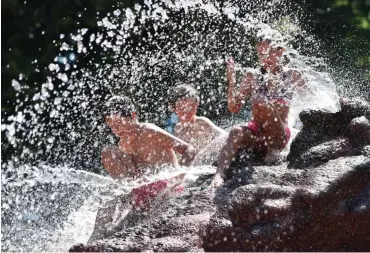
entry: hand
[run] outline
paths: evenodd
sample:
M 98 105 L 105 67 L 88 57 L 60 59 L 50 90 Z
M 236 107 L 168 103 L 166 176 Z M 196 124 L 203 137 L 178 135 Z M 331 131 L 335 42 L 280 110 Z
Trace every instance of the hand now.
M 196 152 L 195 148 L 191 145 L 190 144 L 185 154 L 182 155 L 182 160 L 181 158 L 182 164 L 183 165 L 189 165 L 193 160 L 196 154 Z
M 175 184 L 175 186 L 176 186 L 182 183 L 183 180 L 186 174 L 187 173 L 180 173 L 180 174 L 168 180 L 173 184 Z
M 216 188 L 220 187 L 223 183 L 223 179 L 221 175 L 222 174 L 216 173 L 209 187 L 210 188 Z

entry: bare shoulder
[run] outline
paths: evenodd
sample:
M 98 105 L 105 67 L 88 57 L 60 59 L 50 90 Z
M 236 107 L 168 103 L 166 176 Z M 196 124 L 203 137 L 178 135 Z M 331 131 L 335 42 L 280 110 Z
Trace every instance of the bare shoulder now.
M 156 137 L 154 138 L 158 138 L 163 141 L 175 141 L 182 142 L 182 141 L 173 135 L 169 133 L 163 129 L 151 123 L 142 123 L 142 128 L 146 135 L 151 135 Z
M 170 135 L 170 134 L 161 128 L 155 125 L 156 124 L 148 123 L 141 123 L 141 125 L 142 131 L 143 131 L 147 134 L 153 134 L 166 135 Z
M 201 116 L 197 118 L 197 120 L 198 124 L 211 128 L 213 130 L 215 130 L 221 133 L 226 131 L 224 131 L 224 130 L 214 124 L 211 120 L 206 117 Z

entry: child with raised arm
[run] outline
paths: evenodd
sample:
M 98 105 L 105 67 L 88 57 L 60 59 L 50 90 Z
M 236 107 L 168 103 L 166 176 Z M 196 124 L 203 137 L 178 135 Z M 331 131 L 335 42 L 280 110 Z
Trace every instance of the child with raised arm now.
M 178 138 L 170 134 L 153 124 L 147 123 L 141 123 L 137 120 L 135 108 L 129 98 L 116 96 L 110 99 L 106 104 L 104 114 L 106 122 L 112 130 L 120 139 L 118 146 L 112 145 L 105 147 L 101 153 L 102 162 L 105 168 L 109 173 L 112 178 L 132 177 L 135 178 L 143 174 L 143 169 L 156 167 L 164 165 L 175 166 L 179 165 L 175 152 L 183 156 L 179 164 L 188 165 L 196 154 L 194 148 L 189 144 Z
M 246 100 L 251 100 L 252 104 L 252 120 L 245 124 L 233 127 L 230 132 L 225 144 L 219 155 L 217 172 L 211 184 L 212 188 L 222 185 L 225 175 L 240 148 L 246 149 L 247 151 L 256 152 L 263 156 L 265 161 L 268 163 L 275 160 L 279 153 L 285 148 L 289 141 L 290 137 L 290 130 L 287 123 L 292 98 L 296 91 L 303 89 L 307 89 L 307 85 L 301 72 L 291 69 L 286 69 L 283 64 L 285 48 L 278 45 L 274 44 L 272 40 L 261 38 L 256 47 L 259 59 L 262 65 L 261 70 L 255 73 L 247 72 L 241 82 L 239 91 L 235 86 L 235 76 L 234 63 L 233 59 L 228 60 L 226 69 L 228 88 L 228 110 L 233 113 L 239 112 Z
M 222 134 L 226 133 L 225 131 L 217 126 L 210 120 L 208 118 L 196 115 L 200 103 L 200 99 L 198 91 L 188 84 L 182 84 L 177 86 L 171 91 L 170 106 L 175 113 L 177 114 L 179 122 L 175 125 L 174 132 L 175 136 L 194 146 L 197 153 L 206 147 L 213 140 Z

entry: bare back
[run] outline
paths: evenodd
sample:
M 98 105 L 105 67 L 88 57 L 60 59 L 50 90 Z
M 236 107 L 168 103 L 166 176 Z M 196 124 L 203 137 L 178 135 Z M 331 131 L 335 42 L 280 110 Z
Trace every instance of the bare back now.
M 205 117 L 196 117 L 195 122 L 191 123 L 178 123 L 175 127 L 175 136 L 194 146 L 197 153 L 208 145 L 212 140 L 216 138 L 221 134 L 225 133 L 225 131 L 218 127 L 207 118 Z
M 128 139 L 121 139 L 119 145 L 121 150 L 127 154 L 131 156 L 133 161 L 138 168 L 144 168 L 163 165 L 167 165 L 178 166 L 178 164 L 174 149 L 169 147 L 168 143 L 168 139 L 165 132 L 158 127 L 152 124 L 146 123 L 142 123 L 140 127 L 136 131 L 135 135 L 133 136 L 132 140 Z

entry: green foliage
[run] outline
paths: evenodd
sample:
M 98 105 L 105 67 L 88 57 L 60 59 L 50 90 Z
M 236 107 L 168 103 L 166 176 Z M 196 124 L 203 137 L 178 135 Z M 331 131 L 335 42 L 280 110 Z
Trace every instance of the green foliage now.
M 368 59 L 370 55 L 370 2 L 363 0 L 311 0 L 306 2 L 304 8 L 304 12 L 308 14 L 302 24 L 311 29 L 323 42 L 328 56 L 334 64 L 342 65 L 340 64 L 354 65 L 367 71 L 369 71 Z

